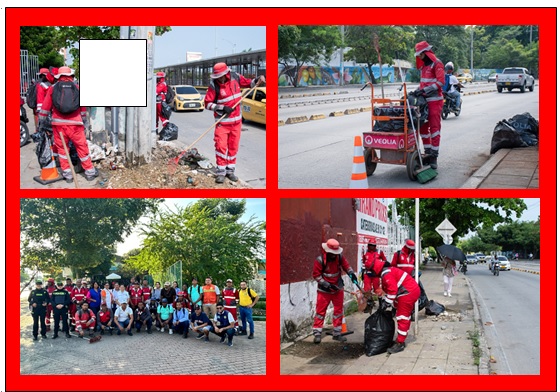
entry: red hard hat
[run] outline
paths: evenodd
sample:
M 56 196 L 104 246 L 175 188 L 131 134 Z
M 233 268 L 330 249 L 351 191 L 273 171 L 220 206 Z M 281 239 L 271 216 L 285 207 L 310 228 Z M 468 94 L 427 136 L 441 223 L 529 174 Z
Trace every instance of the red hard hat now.
M 230 72 L 230 68 L 226 65 L 228 64 L 221 62 L 223 63 L 216 63 L 213 68 L 213 73 L 209 76 L 213 79 L 217 79 L 225 75 Z
M 405 246 L 410 249 L 414 250 L 415 248 L 415 242 L 413 240 L 409 239 L 408 238 L 405 242 Z
M 427 51 L 432 49 L 432 46 L 430 45 L 425 41 L 421 41 L 415 45 L 415 56 L 419 56 L 422 52 Z
M 327 242 L 322 244 L 323 250 L 328 253 L 338 254 L 342 253 L 343 249 L 340 245 L 338 241 L 335 239 L 329 239 Z
M 157 78 L 165 78 L 166 74 L 165 76 L 165 72 L 161 71 L 159 72 L 157 72 L 156 75 Z
M 46 68 L 41 68 L 37 74 L 38 75 L 40 75 L 45 74 L 45 75 L 49 74 L 49 70 Z

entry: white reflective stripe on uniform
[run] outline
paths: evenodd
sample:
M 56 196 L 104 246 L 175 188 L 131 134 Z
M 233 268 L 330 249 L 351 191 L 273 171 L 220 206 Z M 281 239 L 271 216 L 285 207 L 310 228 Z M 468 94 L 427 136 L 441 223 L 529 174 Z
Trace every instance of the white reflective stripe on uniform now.
M 80 161 L 83 162 L 88 161 L 86 160 L 90 159 L 90 155 L 88 153 L 86 156 L 82 157 L 80 157 Z
M 412 264 L 397 264 L 397 267 L 414 267 L 414 265 Z M 432 136 L 434 136 L 433 133 Z
M 386 298 L 392 299 L 396 298 L 396 295 L 388 294 L 386 294 Z
M 334 274 L 328 274 L 324 273 L 323 276 L 328 277 L 335 277 L 339 275 L 341 273 L 339 272 L 338 272 Z
M 51 112 L 44 110 L 40 109 L 42 110 L 39 111 L 40 115 L 44 115 L 46 116 Z
M 69 120 L 57 118 L 53 118 L 52 121 L 53 124 L 57 123 L 60 124 L 79 125 L 83 125 L 83 122 L 81 121 L 73 120 Z
M 423 83 L 437 82 L 437 78 L 421 78 L 420 82 Z
M 316 314 L 316 317 L 321 320 L 324 320 L 324 316 L 320 315 L 321 314 Z
M 397 333 L 404 336 L 407 336 L 407 332 L 399 330 L 400 329 L 397 329 Z
M 229 123 L 238 122 L 242 120 L 242 117 L 243 116 L 239 115 L 235 117 L 228 117 L 221 120 L 222 123 Z
M 432 137 L 435 137 L 440 135 L 440 130 L 437 131 L 431 134 Z
M 227 159 L 228 157 L 227 155 L 217 151 L 215 151 L 216 156 L 218 156 L 222 158 Z
M 438 96 L 436 97 L 432 97 L 426 98 L 427 103 L 428 102 L 435 101 L 443 100 L 443 97 L 442 96 Z
M 229 102 L 236 99 L 241 97 L 243 95 L 240 93 L 236 93 L 238 94 L 234 94 L 223 99 L 218 99 L 217 102 L 218 104 L 222 104 L 228 102 Z
M 67 156 L 62 154 L 59 154 L 59 159 L 62 159 L 67 160 Z
M 404 320 L 409 320 L 412 318 L 410 317 L 405 316 L 403 315 L 399 315 L 401 316 L 397 316 L 396 319 L 397 320 L 406 319 Z
M 381 276 L 383 276 L 391 271 L 388 269 L 387 269 L 381 272 Z
M 405 271 L 397 283 L 397 287 L 400 287 L 405 279 L 407 275 L 407 274 Z
M 394 301 L 392 301 L 394 300 L 389 298 L 387 297 L 386 296 L 385 301 L 392 305 Z

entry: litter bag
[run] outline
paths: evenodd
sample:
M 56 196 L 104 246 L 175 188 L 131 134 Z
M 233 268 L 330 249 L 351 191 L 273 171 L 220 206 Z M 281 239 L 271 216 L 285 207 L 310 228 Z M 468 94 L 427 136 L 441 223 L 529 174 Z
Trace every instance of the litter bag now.
M 161 102 L 161 112 L 162 116 L 168 119 L 171 117 L 172 109 L 172 107 L 165 102 Z
M 34 142 L 37 143 L 36 149 L 36 153 L 40 167 L 43 168 L 50 164 L 52 161 L 52 155 L 51 144 L 50 139 L 46 133 L 47 132 L 38 132 L 34 137 Z
M 164 141 L 168 141 L 177 140 L 178 136 L 178 128 L 175 124 L 168 122 L 166 125 L 159 134 L 159 140 Z
M 364 344 L 366 356 L 371 356 L 381 354 L 387 351 L 387 350 L 392 344 L 395 331 L 395 325 L 391 313 L 383 311 L 378 307 L 378 310 L 366 319 L 365 323 L 364 340 Z
M 425 314 L 428 315 L 438 315 L 445 311 L 445 306 L 433 300 L 429 300 L 428 304 L 425 309 Z
M 532 117 L 529 113 L 525 113 L 514 116 L 507 120 L 502 120 L 495 126 L 491 144 L 491 149 L 490 153 L 493 154 L 500 149 L 505 148 L 510 148 L 534 146 L 538 144 L 538 121 Z
M 419 311 L 425 308 L 427 305 L 429 301 L 426 293 L 421 282 L 420 281 L 418 282 L 420 289 L 420 296 L 418 300 L 419 309 L 418 307 L 418 309 Z
M 393 119 L 385 121 L 376 120 L 374 124 L 373 131 L 378 132 L 404 132 L 404 120 L 400 119 Z M 374 108 L 374 116 L 404 117 L 404 106 L 379 106 Z M 411 112 L 414 117 L 418 119 L 419 115 L 416 107 L 411 107 Z M 407 113 L 408 123 L 408 128 L 412 130 L 412 125 L 409 117 L 409 113 Z

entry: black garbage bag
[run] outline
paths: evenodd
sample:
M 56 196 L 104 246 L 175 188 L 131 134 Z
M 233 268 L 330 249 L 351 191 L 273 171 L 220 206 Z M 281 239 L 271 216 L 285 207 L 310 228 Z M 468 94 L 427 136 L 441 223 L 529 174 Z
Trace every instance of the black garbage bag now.
M 379 307 L 376 312 L 369 316 L 365 322 L 364 341 L 365 352 L 367 357 L 384 353 L 392 344 L 395 331 L 395 326 L 391 312 L 384 312 Z
M 420 296 L 418 300 L 418 309 L 419 311 L 425 308 L 427 305 L 429 301 L 426 293 L 421 282 L 419 280 L 418 284 L 420 288 Z
M 169 119 L 171 116 L 172 110 L 171 106 L 164 101 L 165 102 L 161 102 L 161 112 L 164 118 Z
M 40 167 L 43 168 L 52 163 L 53 154 L 51 148 L 51 142 L 49 136 L 44 132 L 39 132 L 35 134 L 33 139 L 35 143 L 37 143 L 35 152 L 37 156 Z
M 508 123 L 516 130 L 521 133 L 528 133 L 535 136 L 538 140 L 539 128 L 539 123 L 530 113 L 526 112 L 525 113 L 516 115 L 509 119 L 508 118 Z
M 433 300 L 429 300 L 428 304 L 425 309 L 425 314 L 428 315 L 438 315 L 445 311 L 445 306 Z
M 159 134 L 159 140 L 164 141 L 166 141 L 177 140 L 178 136 L 178 127 L 173 123 L 168 122 L 163 128 Z
M 404 132 L 404 120 L 395 119 L 384 121 L 376 120 L 374 124 L 373 131 L 378 132 Z M 379 106 L 374 108 L 374 116 L 404 117 L 404 106 Z M 414 117 L 418 119 L 419 115 L 416 107 L 411 107 L 411 112 Z M 409 117 L 410 113 L 407 113 L 408 123 L 408 128 L 412 130 L 412 125 Z
M 522 114 L 513 116 L 512 118 L 498 122 L 494 130 L 491 145 L 491 154 L 492 154 L 503 148 L 510 148 L 534 146 L 538 144 L 538 121 L 532 117 L 529 113 L 524 113 Z

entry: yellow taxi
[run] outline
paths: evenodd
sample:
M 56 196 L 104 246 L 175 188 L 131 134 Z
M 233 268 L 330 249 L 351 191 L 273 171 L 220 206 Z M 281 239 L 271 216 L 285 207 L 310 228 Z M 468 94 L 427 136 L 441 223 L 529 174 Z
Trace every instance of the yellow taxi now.
M 472 83 L 473 78 L 471 74 L 469 73 L 463 73 L 458 75 L 457 77 L 458 81 L 463 84 L 470 83 Z
M 198 90 L 194 87 L 190 85 L 177 85 L 172 87 L 175 92 L 175 97 L 173 102 L 172 107 L 174 111 L 200 111 L 204 110 L 204 101 L 202 96 Z
M 266 124 L 266 87 L 258 87 L 250 93 L 247 97 L 242 100 L 241 105 L 241 109 L 243 121 L 251 121 L 262 124 Z M 250 89 L 244 89 L 242 93 L 244 94 Z

